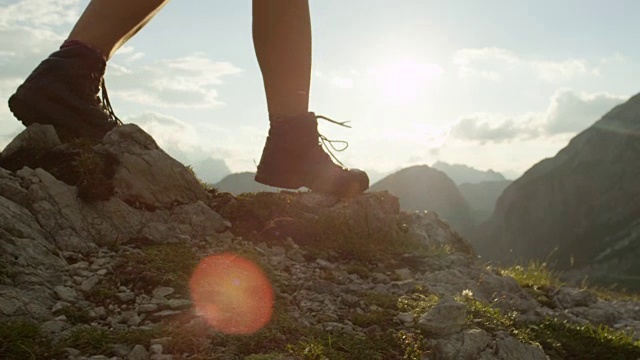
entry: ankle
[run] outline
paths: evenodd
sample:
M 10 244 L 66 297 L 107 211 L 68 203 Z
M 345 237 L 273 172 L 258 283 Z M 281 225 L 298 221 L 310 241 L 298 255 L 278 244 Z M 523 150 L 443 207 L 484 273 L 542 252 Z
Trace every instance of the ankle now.
M 292 121 L 297 121 L 311 119 L 315 117 L 315 113 L 306 111 L 304 112 L 285 112 L 269 113 L 269 119 L 270 123 L 280 124 L 285 123 Z
M 80 40 L 70 39 L 68 39 L 64 41 L 60 47 L 61 50 L 64 49 L 77 46 L 90 50 L 94 52 L 105 61 L 107 60 L 107 56 L 101 51 L 95 47 L 88 44 L 87 43 Z

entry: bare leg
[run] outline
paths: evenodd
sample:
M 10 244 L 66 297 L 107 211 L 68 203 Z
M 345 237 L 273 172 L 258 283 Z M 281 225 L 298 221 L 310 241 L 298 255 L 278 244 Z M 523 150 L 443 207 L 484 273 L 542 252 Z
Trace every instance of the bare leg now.
M 311 70 L 311 27 L 308 0 L 253 0 L 253 40 L 257 58 L 261 69 L 267 100 L 270 117 L 289 117 L 307 113 L 308 111 Z
M 92 0 L 89 4 L 69 35 L 69 40 L 77 40 L 99 51 L 109 59 L 115 52 L 119 48 L 145 25 L 149 22 L 169 0 Z

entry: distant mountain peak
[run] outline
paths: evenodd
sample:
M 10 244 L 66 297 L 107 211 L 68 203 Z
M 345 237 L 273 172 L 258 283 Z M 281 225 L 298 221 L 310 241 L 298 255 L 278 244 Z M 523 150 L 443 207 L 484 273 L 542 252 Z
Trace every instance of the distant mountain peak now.
M 477 183 L 489 181 L 503 181 L 507 179 L 502 174 L 491 169 L 484 171 L 479 170 L 464 164 L 449 164 L 445 162 L 437 161 L 432 167 L 445 173 L 458 185 L 464 183 Z

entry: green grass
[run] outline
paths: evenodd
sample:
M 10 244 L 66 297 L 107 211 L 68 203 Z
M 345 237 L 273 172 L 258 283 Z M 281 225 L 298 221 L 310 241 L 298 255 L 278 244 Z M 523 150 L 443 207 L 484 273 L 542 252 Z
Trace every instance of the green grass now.
M 510 276 L 514 278 L 519 285 L 525 288 L 533 288 L 556 287 L 563 285 L 559 278 L 559 273 L 551 270 L 545 262 L 531 261 L 526 266 L 516 265 L 510 267 L 497 269 L 502 276 Z
M 48 358 L 54 355 L 54 350 L 49 341 L 44 338 L 40 332 L 38 325 L 26 322 L 11 322 L 0 325 L 0 359 L 25 360 L 32 360 Z
M 558 272 L 551 270 L 545 262 L 532 261 L 525 265 L 515 265 L 505 268 L 498 268 L 497 271 L 503 276 L 510 276 L 523 288 L 528 292 L 541 304 L 551 308 L 555 307 L 550 294 L 554 289 L 563 285 L 560 280 L 560 276 Z
M 427 295 L 419 293 L 413 293 L 411 294 L 406 294 L 400 297 L 397 304 L 399 310 L 403 312 L 411 312 L 414 316 L 414 318 L 418 318 L 425 314 L 437 304 L 439 300 L 438 296 L 431 294 Z
M 603 326 L 597 326 L 590 324 L 581 325 L 555 319 L 548 319 L 535 323 L 522 323 L 517 321 L 515 312 L 504 314 L 490 305 L 470 297 L 458 297 L 457 301 L 467 304 L 467 323 L 469 328 L 479 328 L 492 333 L 499 331 L 506 331 L 523 343 L 539 344 L 550 358 L 556 360 L 574 359 L 579 360 L 612 360 L 635 359 L 640 358 L 640 342 L 634 340 L 629 334 Z
M 84 308 L 77 306 L 69 306 L 61 309 L 55 312 L 54 315 L 58 316 L 63 315 L 67 318 L 67 321 L 71 324 L 87 324 L 92 320 L 88 310 Z
M 595 326 L 590 324 L 582 325 L 570 323 L 556 319 L 548 319 L 539 324 L 533 325 L 527 329 L 530 337 L 541 344 L 546 353 L 553 359 L 598 360 L 617 360 L 636 359 L 640 358 L 640 342 L 633 340 L 631 336 L 623 332 L 614 330 L 606 326 Z
M 148 346 L 150 340 L 161 336 L 160 329 L 146 330 L 109 330 L 104 328 L 88 327 L 75 329 L 71 332 L 70 336 L 59 343 L 55 344 L 56 348 L 61 349 L 69 347 L 79 350 L 84 355 L 101 355 L 110 354 L 113 344 L 125 344 L 131 346 L 138 344 Z
M 426 343 L 421 335 L 403 331 L 397 332 L 390 329 L 385 332 L 365 337 L 347 333 L 324 334 L 320 336 L 308 338 L 287 347 L 290 354 L 300 357 L 305 360 L 406 360 L 421 360 L 426 352 Z
M 131 287 L 135 289 L 141 288 L 149 291 L 159 286 L 164 286 L 173 287 L 179 295 L 189 295 L 188 283 L 192 273 L 199 262 L 199 260 L 193 249 L 189 246 L 185 244 L 160 244 L 158 245 L 143 246 L 140 252 L 134 252 L 126 254 L 123 259 L 124 262 L 117 275 L 120 284 Z

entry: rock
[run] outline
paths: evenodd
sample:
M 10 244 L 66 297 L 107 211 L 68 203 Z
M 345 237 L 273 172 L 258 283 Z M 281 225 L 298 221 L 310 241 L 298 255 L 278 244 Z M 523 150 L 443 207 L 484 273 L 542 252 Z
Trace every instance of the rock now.
M 71 304 L 63 301 L 59 301 L 52 307 L 51 312 L 54 313 L 54 314 L 63 309 L 71 306 Z
M 120 301 L 124 303 L 132 301 L 134 298 L 135 300 L 135 293 L 131 292 L 123 292 L 121 293 L 117 293 L 116 296 L 118 299 Z
M 81 355 L 81 351 L 78 350 L 73 348 L 64 348 L 64 352 L 65 351 L 71 356 L 72 356 L 76 357 Z
M 540 347 L 522 343 L 512 337 L 505 334 L 499 334 L 496 342 L 498 359 L 502 359 L 507 360 L 511 359 L 528 360 L 546 360 L 548 359 L 544 352 Z
M 420 318 L 417 325 L 423 330 L 430 334 L 441 336 L 448 335 L 460 331 L 466 322 L 466 305 L 459 303 L 452 298 L 447 296 L 441 299 L 432 309 L 422 316 Z
M 149 358 L 149 354 L 145 347 L 141 345 L 135 345 L 132 351 L 127 355 L 126 359 L 129 360 L 146 360 Z
M 86 293 L 90 291 L 97 285 L 100 280 L 101 279 L 97 276 L 93 276 L 83 281 L 79 288 L 81 291 Z
M 161 355 L 163 352 L 163 346 L 160 344 L 154 344 L 150 346 L 150 353 L 154 355 Z
M 293 249 L 287 253 L 287 257 L 290 259 L 299 263 L 304 263 L 305 261 L 304 255 L 302 250 L 298 249 Z
M 597 297 L 591 291 L 584 289 L 576 289 L 562 286 L 556 289 L 551 295 L 553 300 L 556 305 L 564 309 L 567 309 L 577 307 L 587 307 L 594 304 L 598 301 Z
M 158 310 L 158 305 L 156 304 L 151 303 L 147 304 L 143 304 L 138 306 L 137 310 L 141 313 L 147 313 L 154 312 Z
M 175 315 L 182 314 L 182 311 L 170 310 L 164 310 L 159 312 L 153 313 L 153 316 L 157 318 L 166 318 L 171 317 Z
M 162 346 L 164 348 L 168 348 L 169 344 L 171 343 L 172 339 L 171 337 L 164 337 L 162 338 L 151 339 L 150 341 L 150 344 L 151 346 L 158 345 Z
M 173 208 L 169 217 L 169 222 L 177 224 L 183 227 L 182 233 L 186 233 L 195 238 L 203 239 L 208 235 L 225 232 L 228 228 L 228 222 L 220 215 L 201 201 L 197 201 L 193 203 L 177 206 Z
M 22 304 L 18 299 L 9 297 L 6 296 L 6 293 L 3 294 L 2 290 L 0 290 L 0 313 L 5 316 L 9 316 L 20 315 L 24 313 L 24 310 Z
M 41 153 L 46 152 L 47 149 L 52 149 L 62 144 L 53 126 L 51 125 L 42 125 L 37 123 L 30 126 L 13 139 L 4 149 L 0 154 L 0 166 L 7 168 L 16 168 L 11 164 L 18 163 L 20 159 L 15 159 L 16 157 L 27 156 L 36 152 Z
M 118 159 L 119 164 L 112 181 L 115 188 L 115 196 L 128 203 L 157 208 L 170 208 L 177 204 L 189 204 L 199 200 L 204 201 L 206 197 L 205 190 L 192 173 L 184 166 L 161 150 L 153 139 L 136 125 L 128 124 L 116 128 L 108 133 L 103 140 L 104 148 Z
M 413 314 L 411 313 L 400 313 L 397 315 L 397 319 L 406 324 L 413 323 L 414 321 Z
M 449 359 L 472 360 L 478 359 L 478 355 L 482 353 L 493 341 L 491 334 L 479 329 L 470 329 L 443 339 L 434 340 L 431 345 L 434 358 L 439 359 Z M 519 358 L 514 356 L 514 360 Z
M 435 248 L 442 248 L 449 247 L 456 251 L 475 257 L 475 252 L 471 244 L 467 241 L 457 232 L 443 221 L 435 211 L 424 211 L 422 212 L 413 212 L 408 215 L 407 233 L 412 237 L 428 246 Z
M 93 311 L 96 317 L 97 318 L 101 319 L 105 317 L 106 317 L 106 309 L 102 306 L 101 306 L 94 308 Z
M 40 330 L 44 333 L 50 336 L 58 334 L 65 330 L 70 328 L 71 326 L 70 324 L 65 321 L 56 320 L 53 320 L 45 322 L 44 323 L 40 325 Z
M 120 358 L 124 358 L 131 353 L 131 348 L 125 344 L 114 344 L 111 348 L 111 353 L 115 356 Z
M 181 310 L 188 309 L 192 306 L 192 302 L 190 300 L 182 299 L 171 299 L 168 301 L 168 305 L 171 309 L 176 310 Z
M 54 286 L 54 291 L 58 297 L 60 299 L 67 302 L 72 303 L 76 301 L 77 299 L 77 293 L 72 289 L 68 287 L 62 286 L 56 286 L 55 288 Z
M 154 298 L 163 298 L 174 293 L 176 289 L 169 287 L 159 287 L 155 289 L 154 289 L 152 293 Z
M 384 274 L 376 272 L 372 274 L 372 279 L 374 283 L 381 284 L 388 284 L 391 282 L 389 278 L 389 277 Z

